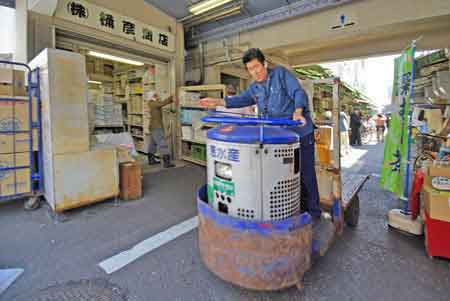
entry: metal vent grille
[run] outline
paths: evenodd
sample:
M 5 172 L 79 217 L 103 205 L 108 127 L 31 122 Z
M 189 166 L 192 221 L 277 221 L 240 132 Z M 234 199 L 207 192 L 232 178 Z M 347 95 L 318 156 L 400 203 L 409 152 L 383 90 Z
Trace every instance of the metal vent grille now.
M 239 217 L 243 219 L 253 219 L 255 218 L 255 214 L 254 210 L 248 209 L 238 208 L 237 211 L 238 218 Z
M 270 216 L 271 220 L 279 220 L 287 218 L 293 215 L 299 211 L 300 207 L 300 178 L 295 178 L 293 179 L 279 181 L 272 192 L 270 192 Z
M 292 158 L 294 155 L 294 149 L 292 148 L 285 148 L 283 149 L 275 149 L 274 152 L 274 157 L 277 158 Z

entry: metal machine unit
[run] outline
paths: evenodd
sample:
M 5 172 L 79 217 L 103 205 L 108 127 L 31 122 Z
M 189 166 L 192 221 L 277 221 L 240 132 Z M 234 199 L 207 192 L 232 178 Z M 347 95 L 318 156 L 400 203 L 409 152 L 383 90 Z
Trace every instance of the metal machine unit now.
M 298 162 L 300 158 L 300 147 L 298 135 L 291 130 L 273 125 L 263 125 L 257 126 L 247 119 L 241 119 L 241 124 L 223 125 L 209 131 L 207 143 L 207 159 L 208 193 L 213 208 L 220 212 L 234 217 L 248 220 L 271 221 L 286 219 L 300 212 L 300 171 Z M 206 121 L 213 121 L 214 117 L 206 117 Z M 231 117 L 227 117 L 228 122 Z

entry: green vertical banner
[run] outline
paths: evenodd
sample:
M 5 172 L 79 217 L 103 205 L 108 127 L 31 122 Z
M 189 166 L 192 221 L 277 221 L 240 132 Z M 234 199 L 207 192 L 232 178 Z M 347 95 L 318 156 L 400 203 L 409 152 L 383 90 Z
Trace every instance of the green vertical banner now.
M 395 59 L 395 69 L 392 102 L 397 109 L 392 113 L 387 136 L 385 140 L 384 157 L 382 167 L 380 184 L 382 188 L 391 192 L 395 193 L 398 197 L 407 196 L 408 185 L 404 186 L 407 172 L 407 164 L 409 153 L 408 142 L 410 133 L 409 128 L 409 121 L 410 113 L 414 62 L 415 46 L 412 46 L 404 51 L 401 56 Z

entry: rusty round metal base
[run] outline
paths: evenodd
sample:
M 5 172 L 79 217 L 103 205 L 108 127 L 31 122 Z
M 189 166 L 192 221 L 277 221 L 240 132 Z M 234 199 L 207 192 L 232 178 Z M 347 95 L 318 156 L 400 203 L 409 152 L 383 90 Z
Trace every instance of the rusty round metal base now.
M 206 185 L 199 190 L 198 199 L 199 231 L 199 246 L 202 259 L 209 270 L 224 280 L 245 288 L 257 290 L 278 290 L 296 285 L 300 286 L 305 272 L 311 267 L 312 236 L 311 217 L 307 214 L 301 214 L 281 221 L 267 222 L 252 221 L 235 218 L 216 211 L 207 204 Z

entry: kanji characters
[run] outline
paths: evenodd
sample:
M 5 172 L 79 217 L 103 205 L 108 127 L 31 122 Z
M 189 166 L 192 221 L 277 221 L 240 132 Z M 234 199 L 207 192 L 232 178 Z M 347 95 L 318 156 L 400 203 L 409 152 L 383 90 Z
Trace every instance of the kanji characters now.
M 100 18 L 100 22 L 101 26 L 107 27 L 113 29 L 114 29 L 114 19 L 113 15 L 102 12 L 101 11 Z
M 69 12 L 72 16 L 77 16 L 80 18 L 88 18 L 88 10 L 81 4 L 74 1 L 72 1 L 67 4 L 67 8 Z
M 135 35 L 135 24 L 131 22 L 127 21 L 122 21 L 123 25 L 122 31 L 126 34 L 133 35 Z

